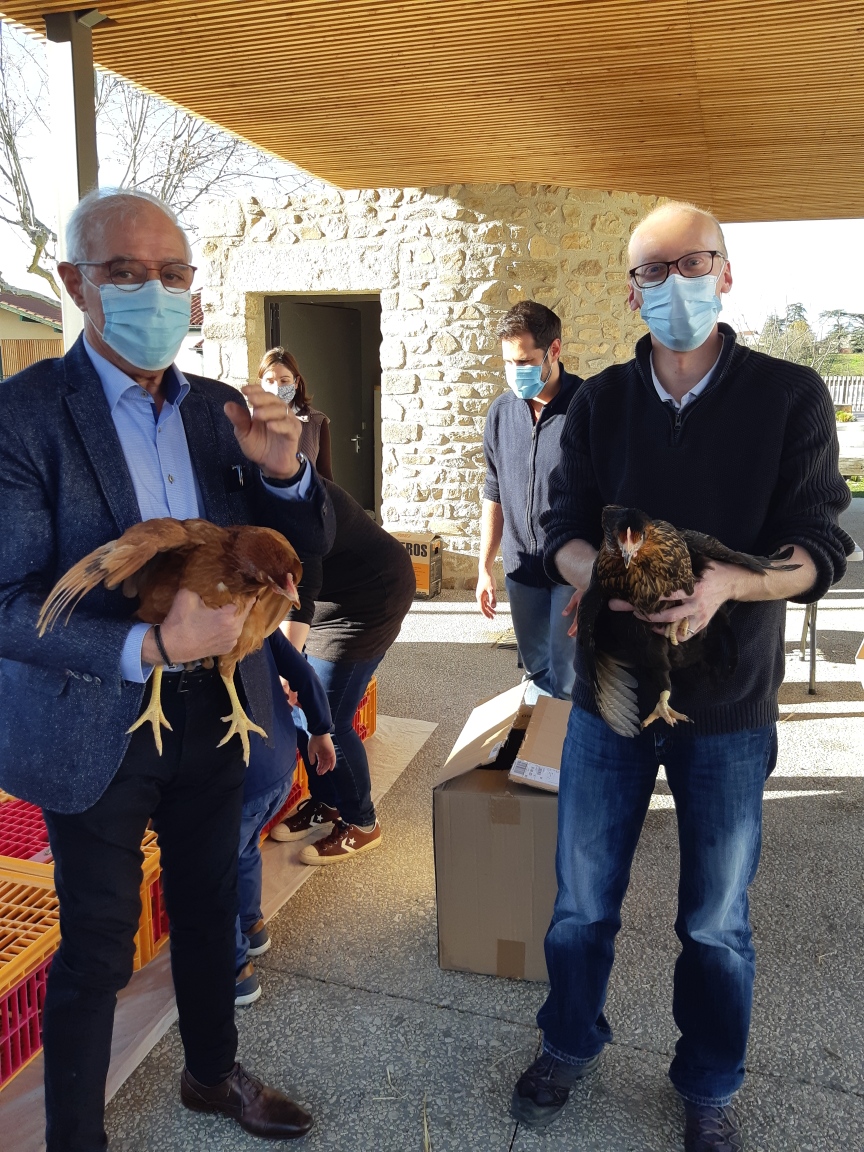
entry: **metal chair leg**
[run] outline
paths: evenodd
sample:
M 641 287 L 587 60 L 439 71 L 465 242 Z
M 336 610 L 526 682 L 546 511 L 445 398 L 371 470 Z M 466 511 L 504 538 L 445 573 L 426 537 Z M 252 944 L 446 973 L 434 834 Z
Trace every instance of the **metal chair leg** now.
M 816 660 L 817 614 L 818 603 L 814 603 L 808 606 L 810 629 L 810 669 L 808 694 L 812 695 L 816 695 Z

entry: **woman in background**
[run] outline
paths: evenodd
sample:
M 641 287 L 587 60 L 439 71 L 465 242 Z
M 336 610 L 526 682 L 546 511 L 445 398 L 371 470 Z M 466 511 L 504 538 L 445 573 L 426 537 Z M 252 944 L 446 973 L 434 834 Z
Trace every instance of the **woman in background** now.
M 324 413 L 313 408 L 306 383 L 293 356 L 282 347 L 276 347 L 266 352 L 259 366 L 258 379 L 263 387 L 286 401 L 303 424 L 303 429 L 299 443 L 299 449 L 314 466 L 319 474 L 328 480 L 333 480 L 332 470 L 329 419 Z

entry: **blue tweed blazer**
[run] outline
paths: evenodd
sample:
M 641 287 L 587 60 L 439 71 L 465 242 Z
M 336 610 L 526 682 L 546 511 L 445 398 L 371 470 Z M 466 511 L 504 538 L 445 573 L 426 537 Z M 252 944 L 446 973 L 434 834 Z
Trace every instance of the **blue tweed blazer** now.
M 45 360 L 0 383 L 0 788 L 58 813 L 80 812 L 95 804 L 115 774 L 129 745 L 128 728 L 140 712 L 145 686 L 121 679 L 119 659 L 135 606 L 117 590 L 110 592 L 101 586 L 86 596 L 65 627 L 61 622 L 40 640 L 35 623 L 42 603 L 58 578 L 87 553 L 119 535 L 141 518 L 133 486 L 101 384 L 80 339 L 63 358 Z M 222 405 L 243 399 L 235 389 L 204 377 L 188 376 L 191 390 L 180 409 L 208 520 L 220 525 L 254 523 L 281 530 L 302 554 L 324 554 L 332 545 L 336 522 L 329 498 L 318 477 L 307 501 L 285 501 L 266 491 L 258 471 L 242 454 Z M 266 653 L 262 650 L 242 661 L 239 672 L 253 718 L 269 732 L 272 700 Z

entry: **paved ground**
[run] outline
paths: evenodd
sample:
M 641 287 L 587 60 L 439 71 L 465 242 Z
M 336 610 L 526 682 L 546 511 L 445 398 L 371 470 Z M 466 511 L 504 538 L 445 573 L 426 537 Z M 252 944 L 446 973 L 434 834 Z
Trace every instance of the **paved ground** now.
M 242 1057 L 260 1076 L 287 1087 L 314 1107 L 319 1122 L 304 1145 L 312 1152 L 530 1152 L 647 1152 L 680 1149 L 681 1111 L 665 1074 L 676 1036 L 670 1010 L 676 865 L 674 815 L 668 808 L 650 812 L 636 861 L 608 1001 L 615 1037 L 598 1076 L 575 1095 L 564 1117 L 542 1137 L 515 1126 L 506 1113 L 512 1083 L 538 1047 L 534 1016 L 545 994 L 541 985 L 441 972 L 436 965 L 435 895 L 431 830 L 431 786 L 473 702 L 515 682 L 514 654 L 489 646 L 495 631 L 478 620 L 461 593 L 419 607 L 379 673 L 381 712 L 436 721 L 438 730 L 384 800 L 385 847 L 344 868 L 323 871 L 301 890 L 273 923 L 274 947 L 261 963 L 264 998 L 238 1015 Z M 816 698 L 806 696 L 805 667 L 792 656 L 782 696 L 781 761 L 769 785 L 762 866 L 751 896 L 759 965 L 748 1079 L 740 1099 L 750 1152 L 821 1152 L 864 1149 L 864 921 L 862 917 L 862 825 L 864 821 L 864 694 L 852 664 L 864 630 L 864 564 L 858 564 L 820 609 L 820 686 Z M 174 1028 L 122 1090 L 108 1110 L 112 1152 L 242 1151 L 262 1147 L 229 1123 L 183 1112 L 175 1094 L 182 1055 Z M 846 523 L 864 541 L 864 500 L 856 500 Z M 787 648 L 800 628 L 801 612 L 790 612 Z

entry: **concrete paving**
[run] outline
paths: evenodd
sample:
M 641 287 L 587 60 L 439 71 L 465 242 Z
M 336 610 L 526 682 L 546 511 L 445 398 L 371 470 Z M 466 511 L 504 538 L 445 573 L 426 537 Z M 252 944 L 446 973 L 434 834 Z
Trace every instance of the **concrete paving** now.
M 678 944 L 673 932 L 677 859 L 674 819 L 662 780 L 637 853 L 607 1008 L 616 1035 L 596 1076 L 576 1091 L 563 1117 L 542 1136 L 515 1125 L 506 1113 L 513 1082 L 538 1048 L 534 1016 L 544 997 L 544 986 L 438 970 L 431 816 L 431 785 L 474 701 L 508 687 L 517 680 L 514 652 L 495 648 L 494 638 L 509 625 L 505 606 L 494 626 L 482 622 L 465 593 L 450 593 L 428 604 L 420 603 L 378 673 L 381 712 L 435 721 L 439 727 L 385 798 L 381 811 L 385 846 L 343 868 L 320 870 L 270 924 L 274 947 L 258 964 L 265 996 L 238 1016 L 242 1060 L 260 1076 L 284 1086 L 313 1107 L 318 1124 L 302 1146 L 313 1152 L 534 1152 L 649 1152 L 681 1149 L 682 1111 L 665 1074 L 677 1034 L 671 1016 L 671 975 Z M 787 637 L 789 675 L 781 693 L 780 763 L 767 788 L 763 861 L 751 895 L 759 970 L 747 1078 L 739 1100 L 750 1152 L 864 1151 L 864 916 L 862 910 L 864 795 L 864 693 L 854 667 L 854 653 L 864 634 L 864 564 L 857 564 L 820 608 L 818 694 L 806 695 L 806 667 L 793 652 L 804 613 L 791 609 Z M 108 1108 L 112 1152 L 250 1151 L 262 1147 L 229 1122 L 184 1112 L 175 1087 L 183 1056 L 173 1028 Z M 864 500 L 856 500 L 843 521 L 858 540 L 864 540 Z

